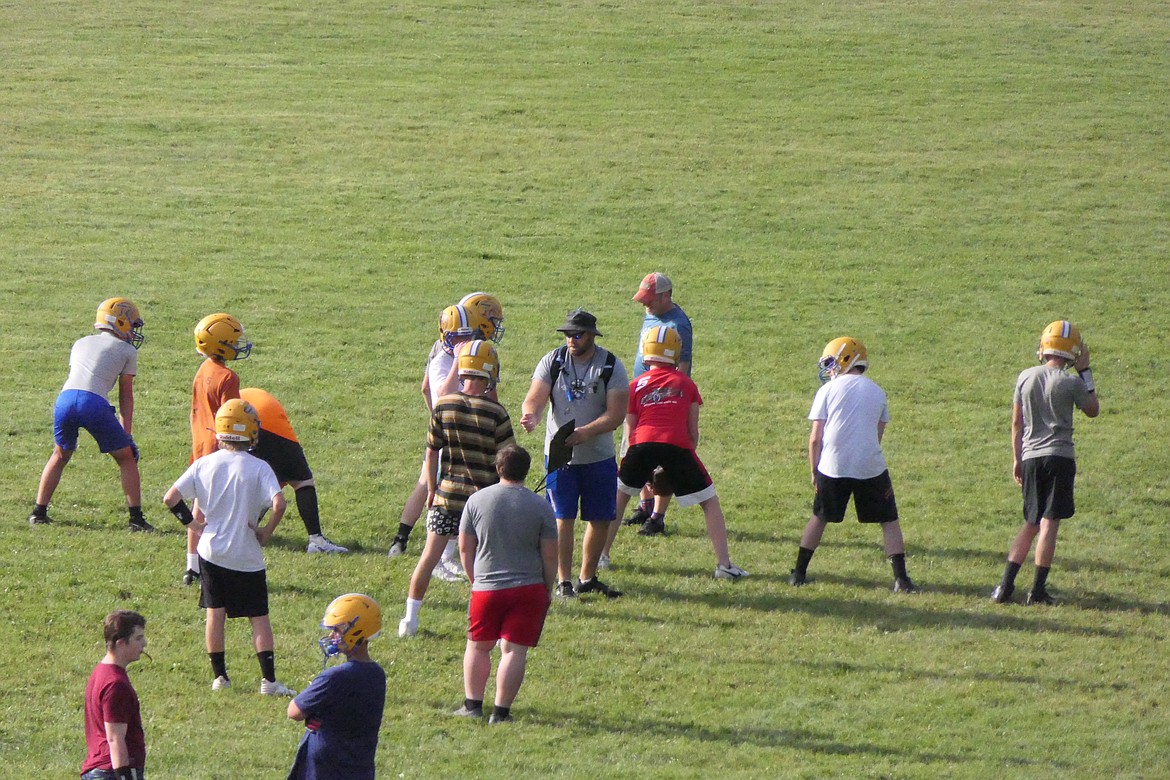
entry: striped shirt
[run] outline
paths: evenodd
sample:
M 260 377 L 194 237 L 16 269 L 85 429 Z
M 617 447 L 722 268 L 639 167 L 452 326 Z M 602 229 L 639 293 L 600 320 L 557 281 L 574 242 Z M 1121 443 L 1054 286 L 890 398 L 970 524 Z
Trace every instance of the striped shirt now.
M 514 441 L 513 429 L 507 411 L 499 404 L 485 397 L 458 393 L 441 397 L 435 405 L 428 433 L 427 446 L 434 450 L 443 450 L 440 478 L 437 486 L 434 506 L 446 509 L 455 514 L 461 513 L 466 501 L 476 490 L 496 483 L 498 479 L 494 466 L 495 455 L 498 449 Z

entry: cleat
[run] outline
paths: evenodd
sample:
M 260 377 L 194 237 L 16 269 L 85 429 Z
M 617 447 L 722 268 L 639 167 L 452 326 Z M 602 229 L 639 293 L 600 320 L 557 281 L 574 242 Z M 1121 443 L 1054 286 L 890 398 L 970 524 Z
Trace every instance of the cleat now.
M 388 552 L 388 557 L 397 557 L 405 554 L 407 545 L 407 539 L 405 538 L 396 536 L 392 542 Z
M 467 718 L 483 718 L 483 711 L 481 707 L 474 707 L 470 708 L 465 704 L 451 713 L 453 716 Z
M 52 519 L 47 516 L 47 514 L 43 515 L 34 513 L 28 517 L 28 523 L 33 526 L 40 525 L 45 525 L 53 523 Z
M 316 553 L 337 554 L 349 552 L 348 548 L 336 544 L 327 539 L 323 534 L 317 534 L 309 537 L 308 544 L 306 550 L 307 553 Z
M 190 569 L 188 569 L 182 577 L 182 584 L 185 586 L 190 586 L 199 582 L 200 582 L 201 577 L 200 573 Z
M 554 590 L 554 596 L 558 599 L 565 599 L 574 598 L 578 595 L 571 581 L 564 581 L 559 583 Z
M 512 722 L 513 720 L 511 714 L 503 715 L 497 715 L 496 713 L 492 713 L 489 717 L 488 724 L 494 724 Z
M 645 511 L 639 506 L 631 515 L 622 521 L 623 525 L 629 526 L 636 525 L 641 525 L 650 519 L 650 513 Z
M 808 583 L 806 572 L 799 572 L 795 569 L 791 570 L 788 582 L 791 586 L 800 587 Z
M 717 566 L 713 576 L 717 579 L 729 579 L 736 580 L 748 577 L 749 573 L 730 562 L 727 566 L 721 564 Z
M 407 638 L 416 636 L 419 625 L 417 619 L 413 621 L 409 621 L 406 617 L 399 622 L 398 633 L 399 638 Z
M 649 536 L 664 535 L 666 531 L 664 520 L 660 519 L 648 518 L 642 525 L 638 532 L 641 536 Z
M 131 532 L 139 532 L 152 533 L 156 531 L 156 528 L 149 523 L 144 519 L 137 522 L 133 520 L 130 520 L 128 525 Z
M 599 557 L 597 568 L 600 570 L 607 570 L 611 568 L 611 562 L 609 554 L 602 553 Z
M 1004 584 L 1002 582 L 995 587 L 991 596 L 992 601 L 999 604 L 1010 603 L 1014 592 L 1014 585 Z
M 295 697 L 297 692 L 277 681 L 270 681 L 262 679 L 259 690 L 260 694 L 267 696 L 284 697 Z
M 229 678 L 225 676 L 218 676 L 213 682 L 211 687 L 213 691 L 219 691 L 229 689 L 231 686 L 231 682 Z
M 900 577 L 895 579 L 893 587 L 893 592 L 898 593 L 914 593 L 919 592 L 919 588 L 907 577 Z
M 577 595 L 583 595 L 589 593 L 600 593 L 610 599 L 617 598 L 624 594 L 610 587 L 595 577 L 585 581 L 578 581 L 576 588 Z
M 1030 606 L 1033 605 L 1055 605 L 1056 601 L 1054 597 L 1046 591 L 1046 589 L 1041 588 L 1029 591 L 1026 597 L 1025 604 Z

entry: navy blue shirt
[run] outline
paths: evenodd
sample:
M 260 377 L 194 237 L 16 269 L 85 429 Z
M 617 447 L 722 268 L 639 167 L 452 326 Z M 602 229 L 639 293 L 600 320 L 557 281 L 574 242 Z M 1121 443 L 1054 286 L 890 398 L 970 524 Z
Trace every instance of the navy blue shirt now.
M 372 780 L 375 776 L 375 755 L 385 702 L 386 680 L 384 671 L 376 662 L 347 662 L 325 670 L 293 701 L 306 716 L 306 731 L 299 746 L 293 766 L 288 776 L 289 780 Z

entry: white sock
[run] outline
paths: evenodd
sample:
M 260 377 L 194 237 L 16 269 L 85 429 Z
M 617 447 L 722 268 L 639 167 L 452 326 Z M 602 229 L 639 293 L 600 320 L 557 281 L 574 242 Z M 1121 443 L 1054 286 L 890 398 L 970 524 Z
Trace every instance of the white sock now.
M 423 603 L 421 599 L 415 600 L 417 599 L 406 598 L 406 620 L 412 623 L 417 622 L 420 609 Z
M 199 557 L 197 553 L 186 553 L 186 563 L 187 569 L 198 573 L 200 570 L 199 561 Z

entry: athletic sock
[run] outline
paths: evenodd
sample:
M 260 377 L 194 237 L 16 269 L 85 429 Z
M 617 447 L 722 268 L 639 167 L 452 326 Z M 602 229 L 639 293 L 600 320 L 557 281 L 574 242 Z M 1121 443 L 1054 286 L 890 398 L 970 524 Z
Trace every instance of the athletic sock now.
M 133 506 L 128 508 L 130 522 L 136 524 L 140 525 L 145 523 L 145 520 L 141 506 L 135 507 Z
M 274 651 L 262 651 L 256 653 L 262 673 L 262 678 L 267 681 L 272 682 L 276 681 L 275 670 Z
M 226 662 L 225 657 L 225 652 L 212 652 L 208 654 L 213 669 L 213 673 L 216 678 L 221 677 L 227 678 Z
M 646 499 L 644 500 L 640 500 L 639 505 L 639 509 L 645 513 L 648 514 L 652 513 L 654 503 L 652 499 Z
M 650 520 L 655 520 L 660 522 L 664 522 L 664 513 L 650 512 Z
M 198 553 L 186 553 L 186 562 L 187 570 L 192 571 L 197 573 L 200 572 L 199 557 Z
M 297 489 L 294 494 L 298 510 L 308 535 L 312 536 L 322 534 L 321 528 L 317 492 L 314 485 L 308 485 Z
M 35 504 L 32 514 L 39 517 L 46 517 L 48 505 L 44 504 Z
M 510 707 L 505 707 L 498 705 L 494 705 L 492 715 L 498 719 L 510 717 Z
M 404 541 L 408 540 L 413 530 L 413 526 L 403 523 L 399 523 L 398 530 L 396 538 L 400 539 Z
M 905 562 L 905 553 L 901 553 L 890 556 L 890 562 L 896 579 L 908 579 Z
M 406 620 L 409 622 L 417 622 L 419 613 L 424 600 L 407 598 L 406 601 Z
M 1014 587 L 1014 583 L 1017 575 L 1021 568 L 1021 564 L 1008 560 L 1006 563 L 1002 580 L 1002 584 L 1008 587 Z
M 1046 582 L 1050 567 L 1045 567 L 1037 566 L 1035 570 L 1035 576 L 1033 586 L 1033 591 L 1042 591 L 1046 590 Z
M 468 698 L 464 698 L 464 708 L 468 710 L 481 709 L 483 704 L 483 700 L 476 700 Z
M 812 558 L 815 550 L 806 548 L 802 546 L 798 548 L 798 555 L 795 567 L 795 572 L 802 575 L 806 574 L 808 565 Z

